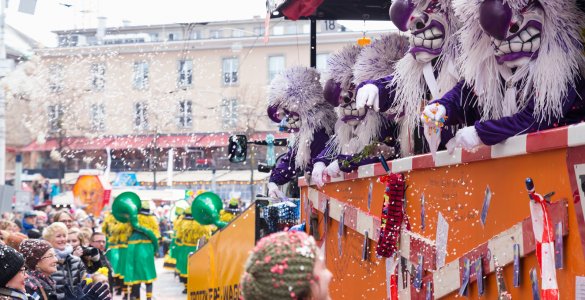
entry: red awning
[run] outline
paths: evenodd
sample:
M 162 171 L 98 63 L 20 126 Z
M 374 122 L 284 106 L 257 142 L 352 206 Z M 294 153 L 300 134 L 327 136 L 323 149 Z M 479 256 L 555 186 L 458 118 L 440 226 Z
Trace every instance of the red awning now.
M 46 143 L 39 144 L 35 141 L 24 147 L 19 150 L 23 152 L 42 151 L 51 151 L 54 149 L 58 149 L 59 147 L 59 140 L 57 139 L 50 139 L 45 142 Z M 61 141 L 61 145 L 63 149 L 69 149 L 71 144 L 77 139 L 75 138 L 63 138 Z
M 130 149 L 142 149 L 154 147 L 155 145 L 153 136 L 122 136 L 120 137 L 112 137 L 92 138 L 78 137 L 66 138 L 62 140 L 62 146 L 64 149 L 77 150 L 100 150 L 108 147 L 113 150 Z M 162 148 L 196 147 L 200 148 L 223 147 L 227 146 L 230 134 L 226 133 L 210 133 L 208 134 L 174 135 L 164 136 L 158 136 L 155 147 Z M 50 151 L 58 148 L 58 139 L 51 139 L 42 144 L 33 142 L 19 150 L 23 152 L 44 151 Z M 264 140 L 269 133 L 253 133 L 248 140 Z M 278 132 L 273 134 L 275 138 L 287 138 L 289 134 Z
M 98 150 L 105 149 L 115 138 L 76 138 L 68 147 L 69 149 L 76 150 Z
M 228 141 L 230 134 L 224 133 L 211 133 L 207 135 L 206 135 L 200 140 L 198 142 L 195 146 L 196 147 L 200 147 L 204 148 L 209 147 L 223 147 L 228 145 Z
M 157 138 L 156 145 L 159 148 L 169 148 L 190 147 L 195 147 L 198 143 L 204 136 L 200 135 L 173 135 L 171 136 L 161 136 Z
M 152 143 L 153 137 L 149 136 L 126 136 L 124 137 L 114 137 L 112 141 L 108 146 L 114 150 L 119 149 L 117 150 L 124 149 L 143 149 L 151 147 Z

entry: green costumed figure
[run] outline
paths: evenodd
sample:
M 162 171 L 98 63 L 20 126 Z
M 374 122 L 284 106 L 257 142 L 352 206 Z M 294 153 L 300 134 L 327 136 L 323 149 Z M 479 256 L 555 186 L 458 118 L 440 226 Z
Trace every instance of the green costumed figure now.
M 175 240 L 176 245 L 173 251 L 173 254 L 176 259 L 176 270 L 179 274 L 181 282 L 184 283 L 185 287 L 183 293 L 187 292 L 186 286 L 188 274 L 188 258 L 190 253 L 196 251 L 199 239 L 203 237 L 209 238 L 216 227 L 212 225 L 203 226 L 193 219 L 191 212 L 191 208 L 187 208 L 186 215 L 176 222 L 175 233 L 176 231 Z
M 128 241 L 128 245 L 123 273 L 124 277 L 124 284 L 132 286 L 131 299 L 140 299 L 140 286 L 143 282 L 146 286 L 146 295 L 148 300 L 152 299 L 152 283 L 157 277 L 154 259 L 158 248 L 158 241 L 160 237 L 160 233 L 156 217 L 150 213 L 149 207 L 146 203 L 143 207 L 139 197 L 134 192 L 124 192 L 115 198 L 112 208 L 112 212 L 117 220 L 121 222 L 128 223 L 132 226 L 132 233 Z
M 166 269 L 176 271 L 176 234 L 177 228 L 181 227 L 180 226 L 180 223 L 182 220 L 184 216 L 184 211 L 176 211 L 177 217 L 173 222 L 173 230 L 174 230 L 168 252 L 165 256 L 164 259 L 164 263 L 163 267 Z
M 105 218 L 102 227 L 102 231 L 106 236 L 106 250 L 107 248 L 106 256 L 112 267 L 112 275 L 115 289 L 117 295 L 121 295 L 123 291 L 127 292 L 124 283 L 124 277 L 123 273 L 125 264 L 125 256 L 127 249 L 127 243 L 129 238 L 132 233 L 132 228 L 130 224 L 126 223 L 122 223 L 116 220 L 113 214 L 108 213 Z

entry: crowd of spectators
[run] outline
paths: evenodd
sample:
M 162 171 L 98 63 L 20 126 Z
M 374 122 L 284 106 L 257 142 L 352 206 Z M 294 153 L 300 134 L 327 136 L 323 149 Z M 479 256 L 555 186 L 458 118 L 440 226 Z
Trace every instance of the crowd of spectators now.
M 0 300 L 7 299 L 111 299 L 111 267 L 105 255 L 106 237 L 100 231 L 98 221 L 80 209 L 65 209 L 57 210 L 49 205 L 42 205 L 23 213 L 3 213 L 0 219 Z

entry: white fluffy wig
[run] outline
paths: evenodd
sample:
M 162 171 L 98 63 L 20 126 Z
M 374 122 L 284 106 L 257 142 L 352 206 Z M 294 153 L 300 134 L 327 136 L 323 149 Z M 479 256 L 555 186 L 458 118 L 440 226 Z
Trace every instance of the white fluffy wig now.
M 295 163 L 296 167 L 305 169 L 311 159 L 311 151 L 310 147 L 315 133 L 323 127 L 330 136 L 333 132 L 333 127 L 336 117 L 332 106 L 324 100 L 322 87 L 320 83 L 320 75 L 315 69 L 307 67 L 297 66 L 288 69 L 275 77 L 270 84 L 268 96 L 269 107 L 274 107 L 283 108 L 299 114 L 301 122 L 300 129 L 298 132 L 291 134 L 294 140 L 293 149 L 296 153 Z
M 419 125 L 421 109 L 425 105 L 432 99 L 428 99 L 429 90 L 423 74 L 424 63 L 418 61 L 409 53 L 402 58 L 396 63 L 395 70 L 391 84 L 395 87 L 395 99 L 390 113 L 403 116 L 401 122 L 401 142 L 405 139 L 407 134 L 412 134 L 413 130 Z M 459 25 L 453 11 L 451 0 L 440 0 L 439 2 L 446 13 L 446 18 L 448 23 L 445 29 L 445 39 L 441 53 L 437 58 L 433 66 L 434 73 L 437 74 L 437 83 L 441 97 L 452 88 L 460 79 L 456 64 L 456 59 L 458 55 L 458 41 L 455 33 L 459 29 Z M 422 0 L 413 0 L 415 5 L 421 4 Z
M 538 57 L 517 70 L 510 80 L 521 82 L 518 91 L 519 109 L 526 105 L 529 99 L 534 98 L 535 116 L 538 121 L 548 121 L 552 118 L 560 117 L 562 113 L 562 105 L 570 87 L 575 85 L 575 79 L 585 65 L 585 59 L 582 52 L 583 48 L 580 38 L 581 31 L 585 26 L 585 14 L 579 10 L 573 0 L 542 0 L 538 2 L 542 5 L 545 14 L 541 36 L 541 42 Z M 495 51 L 491 43 L 491 38 L 480 28 L 479 17 L 481 0 L 454 0 L 454 7 L 456 15 L 463 24 L 458 34 L 461 46 L 461 55 L 458 61 L 463 76 L 468 84 L 473 86 L 478 98 L 478 103 L 481 109 L 483 120 L 502 118 L 506 109 L 504 105 L 505 86 L 502 82 L 500 71 L 501 66 L 496 63 Z M 521 9 L 531 1 L 527 0 L 503 0 L 513 9 Z

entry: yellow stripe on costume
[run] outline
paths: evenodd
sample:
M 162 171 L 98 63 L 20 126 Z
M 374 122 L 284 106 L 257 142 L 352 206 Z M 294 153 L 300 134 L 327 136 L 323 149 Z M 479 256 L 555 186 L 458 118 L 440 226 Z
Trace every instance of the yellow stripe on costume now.
M 129 241 L 128 244 L 152 244 L 152 241 L 150 240 L 131 240 L 133 241 Z
M 156 278 L 146 281 L 141 280 L 130 282 L 124 282 L 125 285 L 134 285 L 143 283 L 146 284 L 152 283 L 158 278 Z

